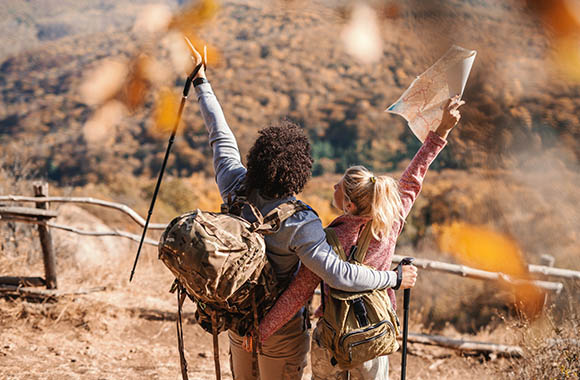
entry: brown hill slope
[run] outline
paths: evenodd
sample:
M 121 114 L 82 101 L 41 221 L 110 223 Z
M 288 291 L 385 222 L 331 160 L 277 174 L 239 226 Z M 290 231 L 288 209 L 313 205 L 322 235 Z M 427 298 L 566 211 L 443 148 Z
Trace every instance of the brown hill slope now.
M 289 117 L 300 122 L 311 134 L 318 163 L 315 173 L 342 171 L 347 164 L 362 162 L 382 171 L 392 169 L 413 153 L 419 144 L 400 119 L 381 111 L 398 97 L 414 76 L 424 71 L 452 42 L 479 51 L 464 97 L 470 104 L 464 108 L 461 128 L 453 137 L 451 148 L 437 164 L 441 167 L 511 167 L 522 162 L 519 158 L 537 154 L 547 149 L 562 149 L 561 160 L 567 165 L 574 165 L 578 158 L 578 86 L 554 75 L 548 64 L 548 41 L 537 21 L 529 16 L 518 2 L 471 2 L 449 1 L 443 4 L 415 1 L 399 5 L 393 17 L 383 19 L 381 25 L 385 46 L 384 58 L 377 65 L 361 65 L 346 54 L 339 37 L 350 8 L 327 2 L 307 3 L 278 2 L 270 4 L 249 0 L 224 3 L 216 19 L 203 29 L 204 37 L 221 51 L 222 63 L 210 69 L 209 75 L 228 118 L 240 141 L 242 152 L 246 152 L 258 129 L 282 117 Z M 125 30 L 82 35 L 71 28 L 66 36 L 55 35 L 53 40 L 6 58 L 0 64 L 0 144 L 9 158 L 22 157 L 32 158 L 41 173 L 62 183 L 80 184 L 97 180 L 111 182 L 118 172 L 131 175 L 155 175 L 163 153 L 166 137 L 152 131 L 152 94 L 144 106 L 117 126 L 114 144 L 105 149 L 88 146 L 80 131 L 94 110 L 78 94 L 82 78 L 103 59 L 109 57 L 135 57 L 144 43 L 125 26 Z M 177 141 L 169 171 L 180 176 L 201 170 L 211 172 L 206 138 L 196 106 L 192 103 L 185 111 L 183 134 Z M 114 6 L 87 9 L 69 4 L 67 14 L 95 14 L 97 18 L 124 19 L 122 25 L 130 24 L 130 12 L 139 8 L 138 3 L 128 2 Z M 178 94 L 183 79 L 176 75 L 173 87 Z M 32 16 L 43 22 L 43 5 Z

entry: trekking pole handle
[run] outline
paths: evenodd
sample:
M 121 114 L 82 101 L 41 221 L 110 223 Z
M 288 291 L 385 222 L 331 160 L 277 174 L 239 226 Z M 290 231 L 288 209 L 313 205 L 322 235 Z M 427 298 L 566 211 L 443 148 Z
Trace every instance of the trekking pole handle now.
M 411 257 L 404 257 L 399 264 L 400 265 L 412 265 L 412 264 L 415 260 L 415 258 Z
M 405 289 L 404 292 L 404 309 L 408 311 L 410 300 L 410 289 Z M 412 257 L 405 257 L 400 263 L 399 265 L 403 266 L 404 265 L 412 265 L 412 264 L 415 259 Z
M 201 63 L 199 64 L 198 64 L 187 78 L 184 86 L 183 93 L 183 97 L 188 97 L 188 96 L 193 80 L 201 68 L 205 64 Z
M 397 266 L 394 270 L 396 271 L 397 276 L 397 280 L 396 285 L 392 288 L 397 291 L 400 287 L 402 283 L 403 279 L 403 274 L 402 267 L 405 265 L 412 265 L 412 263 L 415 259 L 411 257 L 405 257 Z

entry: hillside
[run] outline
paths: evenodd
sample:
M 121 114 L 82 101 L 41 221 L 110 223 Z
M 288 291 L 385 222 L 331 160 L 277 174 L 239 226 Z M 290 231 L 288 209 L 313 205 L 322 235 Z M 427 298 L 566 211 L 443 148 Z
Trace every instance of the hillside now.
M 339 172 L 353 162 L 362 162 L 381 171 L 397 169 L 415 151 L 419 142 L 410 134 L 402 119 L 382 112 L 409 85 L 414 76 L 426 69 L 452 42 L 479 51 L 464 97 L 469 102 L 463 111 L 462 127 L 452 137 L 452 145 L 436 166 L 449 168 L 490 167 L 516 167 L 527 158 L 555 149 L 566 166 L 578 163 L 578 85 L 557 77 L 548 62 L 548 39 L 536 20 L 517 3 L 448 1 L 444 6 L 418 1 L 399 6 L 395 14 L 383 19 L 384 58 L 376 65 L 359 64 L 346 54 L 338 37 L 350 10 L 331 2 L 266 4 L 258 1 L 225 1 L 214 20 L 201 28 L 201 35 L 220 52 L 220 62 L 207 73 L 239 140 L 242 152 L 246 152 L 257 130 L 285 116 L 297 121 L 311 134 L 317 163 L 315 174 Z M 113 5 L 104 2 L 100 5 L 63 4 L 56 22 L 67 26 L 45 39 L 39 31 L 53 15 L 42 11 L 42 1 L 26 17 L 37 31 L 36 42 L 9 55 L 12 39 L 2 40 L 4 55 L 0 64 L 0 143 L 9 161 L 21 156 L 35 163 L 39 174 L 61 184 L 80 185 L 95 181 L 112 182 L 116 174 L 152 177 L 157 173 L 167 136 L 156 132 L 152 118 L 156 94 L 151 92 L 146 96 L 144 107 L 137 108 L 111 131 L 112 139 L 106 147 L 88 145 L 81 129 L 95 111 L 79 93 L 83 81 L 105 58 L 132 59 L 152 43 L 130 31 L 139 3 L 129 1 Z M 178 138 L 168 172 L 185 177 L 199 171 L 211 173 L 207 140 L 196 105 L 190 101 L 183 118 L 182 135 Z M 184 80 L 174 72 L 167 84 L 177 96 Z M 21 16 L 14 12 L 2 23 L 4 29 Z M 25 32 L 16 35 L 21 44 L 29 38 Z M 86 24 L 85 15 L 91 15 L 92 23 Z M 26 147 L 14 143 L 26 140 Z M 69 26 L 65 20 L 78 20 Z

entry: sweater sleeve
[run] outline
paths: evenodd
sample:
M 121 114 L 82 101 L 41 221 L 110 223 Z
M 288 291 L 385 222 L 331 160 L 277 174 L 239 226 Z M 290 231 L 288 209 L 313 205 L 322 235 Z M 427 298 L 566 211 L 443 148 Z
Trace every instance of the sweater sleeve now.
M 204 121 L 206 127 L 209 135 L 209 142 L 213 152 L 213 163 L 216 176 L 216 180 L 222 199 L 226 199 L 227 195 L 231 192 L 239 185 L 246 175 L 246 169 L 242 164 L 239 151 L 235 137 L 227 123 L 222 109 L 209 83 L 204 83 L 195 87 L 197 98 Z
M 260 340 L 263 342 L 283 326 L 301 309 L 312 296 L 316 288 L 320 282 L 320 278 L 302 264 L 297 274 L 289 286 L 278 299 L 272 308 L 261 321 L 259 327 Z
M 435 133 L 430 131 L 423 144 L 412 160 L 407 168 L 402 175 L 399 181 L 399 190 L 403 207 L 402 214 L 403 218 L 406 218 L 410 211 L 412 206 L 421 190 L 422 186 L 423 180 L 429 167 L 439 153 L 445 146 L 447 141 Z
M 319 218 L 315 217 L 309 218 L 307 212 L 300 212 L 286 220 L 283 229 L 290 243 L 288 249 L 296 255 L 304 265 L 314 273 L 331 288 L 347 291 L 362 291 L 387 288 L 391 285 L 394 276 L 396 282 L 395 272 L 374 270 L 368 267 L 349 263 L 342 260 L 333 250 L 326 240 L 326 236 Z

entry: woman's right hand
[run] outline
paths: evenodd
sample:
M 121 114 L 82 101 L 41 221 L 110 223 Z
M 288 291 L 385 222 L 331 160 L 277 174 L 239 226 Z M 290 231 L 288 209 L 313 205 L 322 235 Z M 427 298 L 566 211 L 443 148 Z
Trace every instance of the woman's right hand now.
M 416 267 L 412 265 L 403 265 L 402 268 L 402 280 L 401 284 L 400 289 L 409 289 L 414 287 L 416 282 L 417 276 L 417 267 Z
M 461 105 L 465 104 L 465 101 L 459 99 L 459 95 L 449 99 L 444 107 L 442 119 L 440 124 L 434 132 L 443 138 L 446 139 L 450 131 L 456 126 L 460 119 L 461 115 L 458 109 Z

